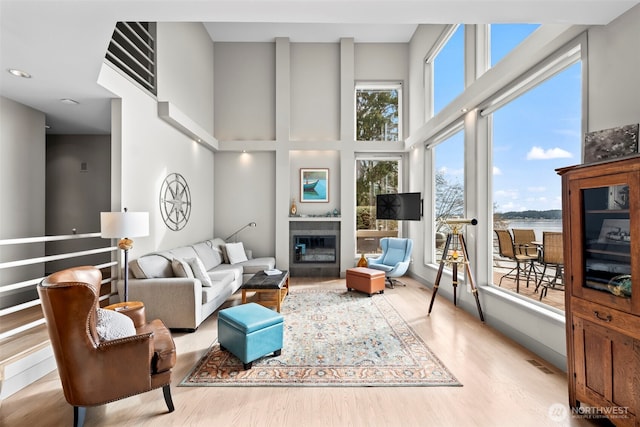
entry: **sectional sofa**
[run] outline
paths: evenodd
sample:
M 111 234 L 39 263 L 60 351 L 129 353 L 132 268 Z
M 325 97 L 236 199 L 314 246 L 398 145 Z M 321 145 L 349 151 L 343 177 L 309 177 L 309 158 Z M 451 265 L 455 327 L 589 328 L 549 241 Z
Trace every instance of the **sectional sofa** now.
M 184 329 L 193 331 L 247 281 L 257 272 L 275 267 L 275 258 L 271 257 L 253 258 L 251 252 L 243 248 L 242 244 L 229 244 L 219 238 L 215 238 L 168 250 L 146 254 L 129 263 L 128 299 L 132 301 L 140 301 L 144 303 L 147 317 L 161 319 L 170 329 Z M 124 282 L 119 280 L 118 289 L 121 297 L 124 293 Z

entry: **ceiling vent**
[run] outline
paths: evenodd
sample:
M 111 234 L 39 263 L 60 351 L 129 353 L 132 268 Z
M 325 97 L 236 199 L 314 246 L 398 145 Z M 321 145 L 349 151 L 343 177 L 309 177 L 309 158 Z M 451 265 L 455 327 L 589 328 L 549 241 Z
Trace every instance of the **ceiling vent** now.
M 157 94 L 156 83 L 156 24 L 151 22 L 118 22 L 116 26 L 106 54 L 106 60 L 147 91 L 155 95 Z

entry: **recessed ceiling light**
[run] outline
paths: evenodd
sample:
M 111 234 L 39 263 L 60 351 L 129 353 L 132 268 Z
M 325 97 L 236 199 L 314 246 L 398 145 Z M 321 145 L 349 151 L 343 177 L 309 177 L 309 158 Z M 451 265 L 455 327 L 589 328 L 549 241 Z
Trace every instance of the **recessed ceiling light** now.
M 13 75 L 18 77 L 27 78 L 31 78 L 32 76 L 28 73 L 24 71 L 17 69 L 13 69 L 11 68 L 6 70 Z
M 464 113 L 468 112 L 468 109 L 467 108 L 463 108 L 462 107 L 461 112 Z
M 59 100 L 61 101 L 59 102 L 70 105 L 75 105 L 79 104 L 79 102 L 69 98 L 64 98 Z

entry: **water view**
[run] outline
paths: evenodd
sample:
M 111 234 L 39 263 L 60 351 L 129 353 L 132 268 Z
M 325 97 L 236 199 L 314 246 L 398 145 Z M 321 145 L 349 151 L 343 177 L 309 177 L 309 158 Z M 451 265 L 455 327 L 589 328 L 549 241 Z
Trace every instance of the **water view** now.
M 562 219 L 546 219 L 538 220 L 540 219 L 533 220 L 519 219 L 517 220 L 506 220 L 507 225 L 507 229 L 533 229 L 535 233 L 537 241 L 542 241 L 543 231 L 562 232 Z

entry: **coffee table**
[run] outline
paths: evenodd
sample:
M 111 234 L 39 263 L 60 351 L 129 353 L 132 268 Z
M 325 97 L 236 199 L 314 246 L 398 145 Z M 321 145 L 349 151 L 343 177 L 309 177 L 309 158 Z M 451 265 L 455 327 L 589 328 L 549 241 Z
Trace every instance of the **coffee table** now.
M 242 303 L 253 302 L 260 304 L 266 307 L 276 307 L 277 312 L 280 312 L 282 302 L 287 294 L 289 286 L 289 274 L 287 270 L 283 270 L 281 274 L 273 275 L 268 275 L 261 271 L 257 273 L 251 278 L 241 287 L 242 291 Z M 255 292 L 255 295 L 248 302 L 247 292 Z

